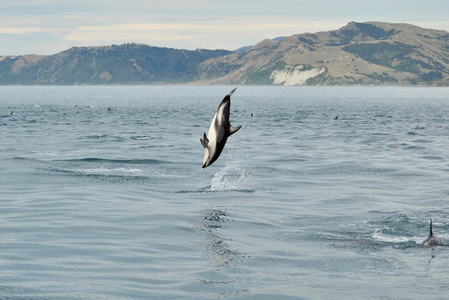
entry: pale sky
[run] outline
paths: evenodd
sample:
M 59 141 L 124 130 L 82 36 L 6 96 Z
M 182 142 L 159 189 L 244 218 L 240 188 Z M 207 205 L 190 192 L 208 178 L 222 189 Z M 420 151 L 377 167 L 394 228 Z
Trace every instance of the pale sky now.
M 396 23 L 409 23 L 422 27 L 449 31 L 449 0 L 307 0 L 175 0 L 47 0 L 0 0 L 0 55 L 13 55 L 36 54 L 44 55 L 55 54 L 74 46 L 100 46 L 135 42 L 154 46 L 193 50 L 198 48 L 234 50 L 243 46 L 256 44 L 264 39 L 301 33 L 335 30 L 351 22 L 380 21 Z

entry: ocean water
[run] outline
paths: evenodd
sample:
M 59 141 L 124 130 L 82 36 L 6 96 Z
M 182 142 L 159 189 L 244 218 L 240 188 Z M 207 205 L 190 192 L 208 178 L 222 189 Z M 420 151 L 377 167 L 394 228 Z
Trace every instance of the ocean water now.
M 268 87 L 240 86 L 232 96 L 231 121 L 234 126 L 243 125 L 241 130 L 229 138 L 221 157 L 210 167 L 201 169 L 204 152 L 199 140 L 208 129 L 219 102 L 234 86 L 144 86 L 10 87 L 2 86 L 0 97 L 0 299 L 424 299 L 446 299 L 449 293 L 449 96 L 448 88 L 399 87 Z M 434 233 L 443 239 L 444 245 L 432 248 L 419 248 L 429 233 L 429 218 L 433 219 Z

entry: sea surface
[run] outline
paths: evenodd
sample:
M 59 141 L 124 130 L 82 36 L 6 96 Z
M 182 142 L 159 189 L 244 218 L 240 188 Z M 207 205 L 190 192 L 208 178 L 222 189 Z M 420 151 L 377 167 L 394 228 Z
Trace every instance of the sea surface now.
M 0 299 L 448 299 L 449 289 L 449 88 L 415 87 L 303 87 L 239 86 L 231 100 L 231 124 L 244 126 L 230 137 L 220 158 L 208 168 L 201 169 L 204 153 L 199 139 L 206 132 L 221 100 L 235 86 L 1 86 L 0 92 Z M 431 217 L 434 231 L 445 244 L 432 248 L 420 248 L 421 243 L 428 235 Z

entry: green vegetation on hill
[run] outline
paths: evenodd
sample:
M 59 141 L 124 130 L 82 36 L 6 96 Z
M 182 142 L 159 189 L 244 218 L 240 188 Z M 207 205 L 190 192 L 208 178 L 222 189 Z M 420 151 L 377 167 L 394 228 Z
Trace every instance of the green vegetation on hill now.
M 395 62 L 401 61 L 400 66 L 404 60 L 408 61 L 409 60 L 406 56 L 410 54 L 415 46 L 405 44 L 396 42 L 392 43 L 384 42 L 374 43 L 353 44 L 343 47 L 343 50 L 357 55 L 367 61 L 379 65 L 394 68 L 397 66 Z M 411 69 L 407 70 L 403 68 L 398 67 L 398 70 L 403 71 L 411 71 Z M 417 68 L 412 71 L 416 72 Z

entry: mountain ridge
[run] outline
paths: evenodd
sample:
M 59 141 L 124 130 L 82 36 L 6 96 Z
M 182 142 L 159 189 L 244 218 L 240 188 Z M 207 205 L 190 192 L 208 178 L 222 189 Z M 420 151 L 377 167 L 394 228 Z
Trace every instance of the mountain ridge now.
M 449 67 L 449 33 L 445 31 L 425 29 L 413 25 L 376 22 L 357 23 L 351 22 L 338 30 L 293 35 L 270 45 L 266 40 L 254 46 L 246 52 L 232 54 L 202 63 L 202 79 L 210 83 L 224 83 L 235 84 L 241 82 L 248 84 L 317 85 L 353 84 L 420 85 L 448 85 Z M 219 70 L 222 65 L 233 66 L 225 75 Z
M 237 51 L 200 49 L 188 50 L 156 47 L 133 43 L 118 45 L 95 47 L 74 47 L 53 55 L 0 56 L 0 85 L 16 84 L 31 85 L 65 84 L 65 85 L 88 84 L 257 84 L 282 85 L 449 85 L 449 33 L 441 30 L 427 29 L 413 25 L 400 23 L 373 22 L 351 22 L 337 30 L 298 34 L 271 39 L 266 39 L 250 47 L 242 47 Z
M 13 57 L 0 57 L 0 84 L 49 85 L 108 84 L 174 84 L 195 81 L 197 76 L 196 71 L 198 64 L 210 58 L 232 53 L 232 51 L 199 49 L 193 51 L 149 46 L 141 44 L 129 43 L 130 44 L 94 47 L 73 47 L 57 54 L 46 56 L 29 55 Z

